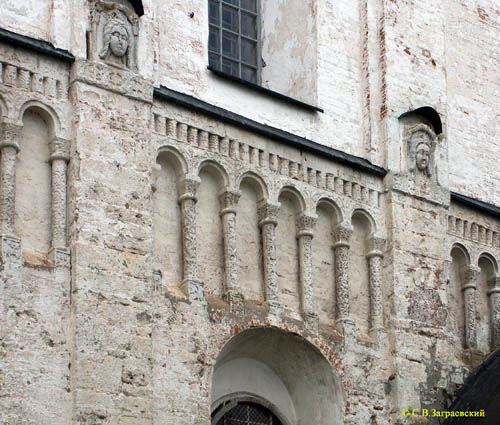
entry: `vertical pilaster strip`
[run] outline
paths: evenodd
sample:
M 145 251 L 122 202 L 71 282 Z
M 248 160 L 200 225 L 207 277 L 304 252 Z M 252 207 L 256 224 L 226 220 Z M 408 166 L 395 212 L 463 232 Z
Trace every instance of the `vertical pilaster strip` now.
M 297 237 L 299 248 L 299 258 L 300 280 L 301 287 L 300 292 L 301 310 L 306 328 L 317 333 L 319 322 L 314 306 L 313 268 L 312 267 L 312 249 L 313 231 L 317 220 L 317 216 L 307 215 L 298 216 L 296 221 L 297 225 Z
M 476 325 L 476 295 L 477 279 L 480 273 L 480 269 L 474 266 L 469 265 L 463 268 L 463 282 L 462 289 L 464 300 L 465 337 L 465 348 L 469 349 L 473 349 L 477 348 Z
M 52 176 L 52 194 L 51 198 L 52 214 L 52 248 L 59 248 L 66 247 L 67 243 L 66 237 L 67 221 L 67 164 L 69 160 L 69 149 L 70 141 L 57 137 L 50 142 L 50 157 Z
M 349 227 L 343 225 L 339 225 L 334 229 L 333 234 L 334 246 L 333 244 L 335 263 L 336 303 L 335 313 L 336 311 L 336 321 L 349 319 L 350 313 L 349 288 L 349 279 L 348 270 L 349 256 L 350 240 L 353 230 Z
M 197 262 L 197 248 L 196 225 L 196 191 L 200 183 L 199 177 L 192 175 L 185 175 L 180 183 L 179 192 L 183 194 L 178 199 L 181 209 L 182 242 L 183 250 L 183 276 L 182 289 L 191 301 L 200 302 L 204 302 L 203 285 L 198 277 Z
M 265 299 L 268 304 L 270 313 L 275 314 L 279 314 L 282 309 L 278 300 L 278 290 L 276 264 L 276 234 L 277 218 L 280 206 L 279 204 L 263 201 L 258 208 L 259 224 L 262 234 L 263 252 Z
M 369 271 L 370 297 L 370 323 L 371 331 L 377 332 L 384 329 L 383 322 L 382 288 L 382 265 L 385 240 L 377 237 L 373 237 L 368 241 L 369 245 L 369 251 L 366 257 L 368 262 Z
M 19 144 L 23 126 L 8 122 L 2 124 L 2 137 L 0 141 L 1 161 L 0 191 L 1 213 L 1 222 L 2 234 L 13 236 L 15 232 L 14 224 L 15 216 L 16 175 L 16 156 L 19 149 Z
M 490 299 L 490 318 L 491 340 L 491 351 L 494 351 L 500 348 L 500 276 L 495 276 L 489 283 L 491 289 L 487 292 Z
M 234 191 L 226 191 L 220 195 L 221 213 L 223 228 L 224 253 L 225 269 L 225 296 L 230 306 L 231 311 L 237 313 L 243 313 L 243 298 L 239 288 L 238 277 L 238 260 L 236 234 L 236 209 L 241 193 Z

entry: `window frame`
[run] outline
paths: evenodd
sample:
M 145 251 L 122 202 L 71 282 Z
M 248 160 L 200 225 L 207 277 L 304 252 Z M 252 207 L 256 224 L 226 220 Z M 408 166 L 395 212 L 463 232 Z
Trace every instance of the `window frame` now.
M 218 58 L 218 68 L 214 70 L 230 77 L 240 79 L 256 85 L 261 86 L 262 82 L 262 39 L 261 35 L 262 25 L 261 0 L 255 0 L 256 4 L 256 12 L 250 11 L 241 7 L 241 0 L 237 0 L 238 5 L 231 4 L 229 0 L 211 0 L 218 3 L 218 11 L 219 21 L 218 25 L 211 22 L 210 13 L 208 14 L 209 34 L 209 38 L 211 28 L 215 28 L 218 35 L 218 51 L 211 50 L 210 43 L 208 43 L 209 67 L 213 69 L 210 63 L 210 54 L 215 54 Z M 232 58 L 227 56 L 222 53 L 222 38 L 224 30 L 231 34 L 237 36 L 238 59 Z M 238 11 L 238 33 L 222 26 L 222 12 L 223 4 Z M 256 40 L 250 37 L 242 34 L 241 20 L 242 11 L 256 17 Z M 246 39 L 256 43 L 256 65 L 250 64 L 242 59 L 242 39 Z M 222 64 L 223 58 L 238 63 L 238 75 L 225 72 L 222 69 Z M 242 73 L 242 66 L 254 69 L 256 74 L 256 82 L 243 78 Z M 210 9 L 210 0 L 208 0 L 208 6 Z

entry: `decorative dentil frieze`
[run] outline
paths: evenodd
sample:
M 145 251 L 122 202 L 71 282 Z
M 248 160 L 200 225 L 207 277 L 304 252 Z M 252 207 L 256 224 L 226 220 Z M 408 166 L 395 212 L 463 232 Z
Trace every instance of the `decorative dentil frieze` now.
M 179 143 L 227 157 L 241 163 L 260 168 L 260 172 L 268 173 L 268 172 L 306 183 L 315 188 L 347 197 L 373 208 L 379 208 L 379 198 L 382 194 L 377 190 L 325 171 L 316 169 L 289 159 L 274 153 L 255 147 L 243 142 L 218 135 L 157 114 L 153 112 L 153 131 L 158 134 L 173 138 Z
M 47 75 L 19 66 L 4 61 L 0 61 L 0 84 L 20 90 L 35 93 L 41 94 L 49 98 L 58 99 L 67 99 L 69 92 L 68 82 L 67 79 L 58 79 L 51 75 Z
M 495 248 L 500 248 L 500 232 L 493 230 L 476 222 L 472 222 L 449 214 L 448 219 L 448 225 L 447 230 L 448 234 L 456 236 L 477 243 L 483 244 Z

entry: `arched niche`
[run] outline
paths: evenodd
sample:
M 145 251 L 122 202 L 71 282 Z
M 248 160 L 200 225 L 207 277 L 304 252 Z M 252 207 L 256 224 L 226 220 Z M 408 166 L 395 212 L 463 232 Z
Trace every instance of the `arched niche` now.
M 442 122 L 439 113 L 435 109 L 429 106 L 424 106 L 402 114 L 399 119 L 410 124 L 424 123 L 431 126 L 436 135 L 442 134 L 443 130 Z
M 367 333 L 370 326 L 370 297 L 369 274 L 367 255 L 369 250 L 368 245 L 369 238 L 376 232 L 374 221 L 370 215 L 364 210 L 355 210 L 352 215 L 351 222 L 353 231 L 350 243 L 349 264 L 349 286 L 351 305 L 351 313 L 356 322 L 359 329 Z
M 275 328 L 257 328 L 243 331 L 232 338 L 221 351 L 216 361 L 212 379 L 212 413 L 222 402 L 245 395 L 249 395 L 266 402 L 268 407 L 277 415 L 284 425 L 343 425 L 343 413 L 344 399 L 340 380 L 327 360 L 316 347 L 301 337 Z
M 51 246 L 51 167 L 49 162 L 50 154 L 49 144 L 55 135 L 57 125 L 54 121 L 54 117 L 46 107 L 42 107 L 36 103 L 25 104 L 21 117 L 23 125 L 19 151 L 16 161 L 16 184 L 15 229 L 16 233 L 21 239 L 23 251 L 34 257 L 29 261 L 34 261 L 38 257 L 43 258 L 48 252 Z
M 490 303 L 490 297 L 488 293 L 491 288 L 490 287 L 492 280 L 497 274 L 497 263 L 493 256 L 487 253 L 484 253 L 479 256 L 478 263 L 480 271 L 477 283 L 476 298 L 477 324 L 477 348 L 482 351 L 488 353 L 492 347 L 491 340 L 492 326 L 492 309 Z
M 26 112 L 34 112 L 41 116 L 45 122 L 47 127 L 48 139 L 51 140 L 57 135 L 60 135 L 61 131 L 60 119 L 56 113 L 53 108 L 38 101 L 31 100 L 22 105 L 19 116 L 21 121 L 24 121 Z
M 236 224 L 239 264 L 239 279 L 241 291 L 245 300 L 264 301 L 264 285 L 262 244 L 258 221 L 258 206 L 260 201 L 267 197 L 267 191 L 264 184 L 261 179 L 253 174 L 248 173 L 241 177 L 239 185 L 239 190 L 241 194 L 237 207 Z
M 321 199 L 317 204 L 316 210 L 317 220 L 314 230 L 312 263 L 313 267 L 315 304 L 317 306 L 319 319 L 321 323 L 327 323 L 332 321 L 335 317 L 335 313 L 334 309 L 336 296 L 335 291 L 335 271 L 333 244 L 334 246 L 333 232 L 337 224 L 342 221 L 342 215 L 340 210 L 334 202 L 328 199 Z
M 278 287 L 279 291 L 278 298 L 285 309 L 287 314 L 299 318 L 300 304 L 299 259 L 298 243 L 296 238 L 297 230 L 297 216 L 301 214 L 304 210 L 304 200 L 297 190 L 291 187 L 285 187 L 280 192 L 278 200 L 280 204 L 280 208 L 278 216 L 278 222 L 276 230 L 277 262 Z
M 464 333 L 465 322 L 464 315 L 464 303 L 462 290 L 463 280 L 462 278 L 465 268 L 470 265 L 470 256 L 467 250 L 463 245 L 457 243 L 452 246 L 450 253 L 451 259 L 449 274 L 450 281 L 447 292 L 448 302 L 448 326 L 450 333 L 458 338 L 463 343 L 465 338 Z
M 228 185 L 228 179 L 227 174 L 221 165 L 213 161 L 204 161 L 199 168 L 199 175 L 201 182 L 197 192 L 197 231 L 199 267 L 199 271 L 201 279 L 204 283 L 206 294 L 222 297 L 224 288 L 224 263 L 223 230 L 220 214 L 221 208 L 219 197 Z
M 132 6 L 132 8 L 139 17 L 140 17 L 145 14 L 144 13 L 144 9 L 143 2 L 140 0 L 116 0 L 114 1 L 119 3 L 122 2 L 122 4 L 129 6 L 129 7 Z
M 168 148 L 159 149 L 153 173 L 153 214 L 154 256 L 156 265 L 161 271 L 164 283 L 171 287 L 178 285 L 183 280 L 182 271 L 182 242 L 181 213 L 178 201 L 180 195 L 179 190 L 179 184 L 186 171 L 186 164 L 181 154 L 174 149 Z

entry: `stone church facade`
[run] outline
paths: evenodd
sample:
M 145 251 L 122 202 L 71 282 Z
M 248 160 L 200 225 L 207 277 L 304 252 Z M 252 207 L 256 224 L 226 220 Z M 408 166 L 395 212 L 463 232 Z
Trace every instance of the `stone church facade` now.
M 326 425 L 439 423 L 436 418 L 402 414 L 407 409 L 445 409 L 470 372 L 500 346 L 500 169 L 498 162 L 500 9 L 492 1 L 338 2 L 323 0 L 168 0 L 6 0 L 0 20 L 0 219 L 1 227 L 0 340 L 0 423 L 8 425 L 216 425 L 229 423 L 236 409 L 264 417 L 258 420 L 240 417 L 241 424 Z M 239 62 L 223 58 L 225 46 L 237 46 Z M 243 76 L 252 54 L 256 59 L 252 83 Z

